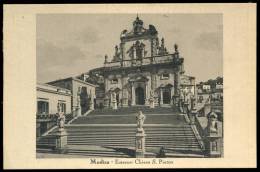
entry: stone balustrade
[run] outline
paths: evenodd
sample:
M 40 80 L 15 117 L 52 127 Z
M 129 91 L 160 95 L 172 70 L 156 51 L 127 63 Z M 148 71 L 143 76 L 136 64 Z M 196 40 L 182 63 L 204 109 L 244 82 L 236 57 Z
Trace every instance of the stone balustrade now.
M 145 65 L 156 64 L 167 63 L 171 62 L 178 63 L 178 60 L 182 60 L 180 59 L 175 59 L 173 56 L 173 54 L 167 54 L 165 55 L 149 57 L 145 57 L 141 59 L 137 59 L 127 60 L 112 62 L 107 62 L 103 65 L 108 68 L 126 67 L 138 66 Z

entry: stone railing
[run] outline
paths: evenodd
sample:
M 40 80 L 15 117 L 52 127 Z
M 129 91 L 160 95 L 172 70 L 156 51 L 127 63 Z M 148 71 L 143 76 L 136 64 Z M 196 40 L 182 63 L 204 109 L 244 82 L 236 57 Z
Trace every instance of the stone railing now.
M 38 114 L 36 115 L 36 119 L 42 121 L 53 121 L 57 119 L 57 114 L 53 114 L 41 113 L 43 114 Z
M 127 60 L 112 62 L 107 62 L 105 63 L 105 67 L 110 68 L 130 67 L 135 66 L 139 66 L 153 64 L 158 64 L 165 63 L 174 62 L 173 58 L 174 60 L 173 54 L 167 54 L 165 55 L 149 57 L 145 57 L 141 59 L 137 59 Z
M 223 154 L 223 139 L 222 130 L 223 130 L 222 126 L 222 122 L 218 120 L 218 116 L 217 115 L 214 111 L 210 111 L 209 113 L 205 114 L 205 110 L 204 109 L 207 104 L 205 104 L 204 107 L 199 110 L 194 111 L 191 115 L 193 119 L 193 123 L 190 123 L 194 126 L 196 131 L 199 136 L 201 143 L 202 141 L 204 152 L 205 150 L 205 155 L 209 156 L 210 157 L 221 157 Z M 203 113 L 202 115 L 200 114 Z

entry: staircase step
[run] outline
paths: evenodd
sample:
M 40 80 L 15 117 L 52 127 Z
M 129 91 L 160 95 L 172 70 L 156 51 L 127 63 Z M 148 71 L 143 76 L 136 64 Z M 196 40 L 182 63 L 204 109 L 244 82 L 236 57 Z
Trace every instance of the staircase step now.
M 196 154 L 185 154 L 171 153 L 166 153 L 165 156 L 168 157 L 184 158 L 204 158 L 204 155 Z

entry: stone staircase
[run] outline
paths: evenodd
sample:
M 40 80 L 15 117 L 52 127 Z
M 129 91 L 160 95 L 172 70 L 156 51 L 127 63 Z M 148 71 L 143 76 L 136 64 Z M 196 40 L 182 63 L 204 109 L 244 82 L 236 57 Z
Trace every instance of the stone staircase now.
M 123 150 L 117 149 L 106 148 L 98 146 L 93 146 L 87 145 L 89 146 L 81 145 L 68 145 L 66 154 L 63 155 L 64 158 L 64 155 L 68 157 L 74 156 L 75 157 L 112 157 L 117 158 L 115 157 L 121 158 L 125 158 L 134 157 L 128 152 L 124 152 Z M 37 153 L 48 154 L 53 154 L 53 149 L 49 148 L 37 148 Z
M 65 127 L 68 133 L 68 145 L 70 149 L 68 149 L 68 154 L 75 154 L 87 156 L 93 156 L 98 155 L 106 157 L 115 157 L 119 156 L 126 157 L 134 157 L 135 137 L 136 125 L 119 125 L 121 124 L 103 125 L 92 124 L 86 125 L 81 125 L 69 125 Z M 146 135 L 146 148 L 147 152 L 154 153 L 155 157 L 161 147 L 165 147 L 165 152 L 167 157 L 199 157 L 203 156 L 201 148 L 193 132 L 193 131 L 189 125 L 164 125 L 146 124 L 144 128 Z M 40 139 L 37 143 L 37 148 L 45 148 L 50 149 L 54 146 L 55 142 L 50 133 L 46 138 Z M 111 150 L 105 152 L 101 149 L 91 150 L 91 151 L 87 148 L 96 146 Z
M 104 109 L 98 109 L 93 111 L 88 115 L 109 115 L 111 114 L 116 115 L 120 115 L 136 113 L 139 111 L 141 111 L 145 114 L 169 114 L 178 113 L 178 112 L 177 108 L 165 107 L 156 107 L 152 109 L 148 106 L 135 106 L 131 107 L 125 107 L 119 108 L 116 110 L 110 109 L 112 108 Z

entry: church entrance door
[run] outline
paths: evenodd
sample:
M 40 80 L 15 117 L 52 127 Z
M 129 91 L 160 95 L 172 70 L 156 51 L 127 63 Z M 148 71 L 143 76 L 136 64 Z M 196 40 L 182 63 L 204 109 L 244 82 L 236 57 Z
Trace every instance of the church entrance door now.
M 170 104 L 171 97 L 171 93 L 170 90 L 164 90 L 163 93 L 163 104 Z
M 144 105 L 145 104 L 145 100 L 144 89 L 141 87 L 137 87 L 135 91 L 136 96 L 135 94 L 136 98 L 136 105 Z

